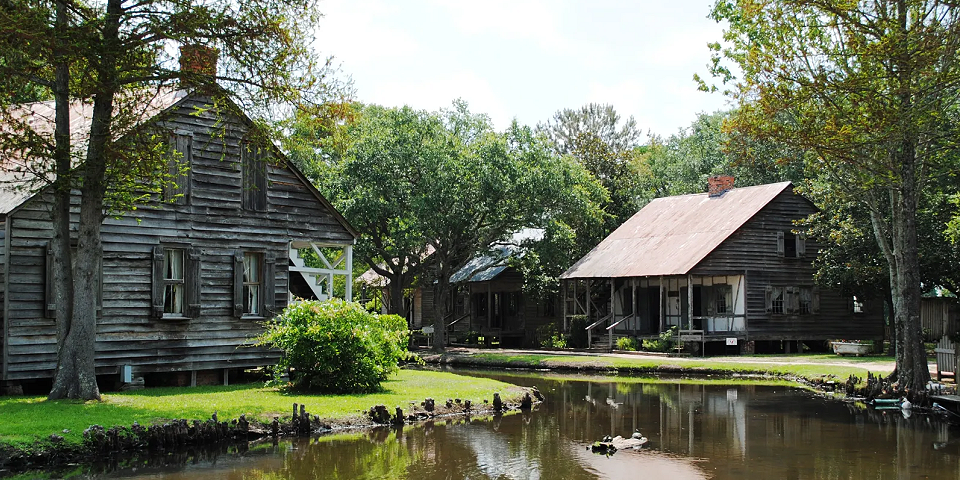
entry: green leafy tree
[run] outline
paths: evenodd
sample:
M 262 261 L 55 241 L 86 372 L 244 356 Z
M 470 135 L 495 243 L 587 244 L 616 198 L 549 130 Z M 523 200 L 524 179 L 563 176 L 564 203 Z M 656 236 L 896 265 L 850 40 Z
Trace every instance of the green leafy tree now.
M 58 342 L 58 361 L 49 398 L 99 399 L 94 369 L 94 350 L 96 326 L 94 284 L 101 255 L 100 227 L 105 216 L 123 213 L 144 200 L 143 189 L 156 188 L 163 161 L 161 139 L 138 128 L 147 104 L 164 88 L 181 79 L 189 85 L 220 83 L 208 91 L 214 98 L 229 98 L 259 119 L 266 118 L 280 106 L 305 106 L 331 95 L 327 64 L 309 49 L 312 30 L 319 15 L 312 0 L 191 1 L 185 0 L 140 0 L 56 1 L 10 0 L 0 3 L 0 89 L 17 94 L 0 96 L 0 119 L 6 125 L 0 138 L 0 149 L 10 158 L 18 158 L 17 173 L 31 172 L 21 188 L 36 190 L 53 185 L 53 240 Z M 198 45 L 219 51 L 218 74 L 178 72 L 172 53 L 184 45 Z M 26 96 L 54 99 L 55 128 L 33 125 L 17 101 Z M 81 194 L 77 255 L 71 253 L 69 210 L 71 188 L 78 188 Z M 71 102 L 88 101 L 92 109 L 89 132 L 71 131 Z M 258 120 L 258 131 L 270 133 L 267 123 Z M 232 102 L 218 102 L 218 106 L 227 108 Z
M 552 119 L 537 126 L 537 130 L 547 135 L 556 150 L 563 154 L 572 154 L 577 149 L 577 145 L 583 141 L 583 135 L 588 134 L 606 145 L 609 150 L 618 152 L 631 150 L 639 145 L 641 133 L 637 128 L 636 122 L 632 116 L 621 122 L 621 118 L 612 105 L 591 103 L 577 109 L 564 109 L 555 113 Z
M 453 288 L 448 279 L 475 255 L 522 227 L 542 227 L 577 210 L 584 216 L 600 216 L 594 197 L 600 192 L 599 186 L 578 164 L 553 153 L 543 138 L 535 135 L 531 129 L 514 123 L 504 132 L 495 132 L 487 116 L 470 113 L 464 103 L 456 101 L 452 109 L 436 113 L 403 108 L 364 107 L 354 125 L 348 127 L 343 149 L 314 159 L 324 163 L 324 188 L 344 215 L 363 234 L 357 248 L 358 256 L 390 280 L 392 289 L 408 288 L 414 280 L 434 288 L 436 313 L 435 346 L 444 347 L 445 320 L 451 313 Z
M 642 173 L 638 186 L 638 195 L 644 203 L 658 197 L 706 192 L 707 179 L 712 175 L 728 174 L 736 177 L 736 186 L 747 186 L 778 182 L 788 180 L 798 183 L 804 178 L 802 156 L 790 151 L 782 144 L 749 137 L 737 131 L 729 131 L 724 128 L 725 123 L 735 113 L 718 111 L 712 114 L 700 113 L 691 125 L 666 138 L 653 137 L 642 155 Z
M 877 0 L 858 2 L 839 2 L 831 0 L 783 0 L 764 2 L 749 0 L 719 0 L 713 8 L 712 18 L 730 23 L 724 34 L 725 46 L 714 44 L 713 74 L 733 83 L 734 71 L 724 65 L 727 58 L 740 68 L 740 77 L 727 92 L 738 102 L 738 114 L 731 127 L 753 137 L 771 139 L 805 152 L 809 167 L 824 174 L 847 199 L 862 201 L 868 210 L 874 237 L 888 267 L 897 344 L 897 374 L 901 386 L 918 392 L 930 378 L 921 339 L 920 310 L 921 278 L 917 211 L 929 180 L 941 174 L 951 156 L 956 157 L 956 127 L 950 120 L 955 110 L 960 74 L 956 45 L 960 45 L 960 11 L 953 3 L 934 0 Z

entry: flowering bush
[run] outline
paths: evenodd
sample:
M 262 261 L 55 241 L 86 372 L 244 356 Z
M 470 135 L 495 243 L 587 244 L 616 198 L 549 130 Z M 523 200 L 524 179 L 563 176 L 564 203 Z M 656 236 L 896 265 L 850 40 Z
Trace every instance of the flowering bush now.
M 366 393 L 380 390 L 380 384 L 392 373 L 398 370 L 398 362 L 405 357 L 409 333 L 405 319 L 396 315 L 380 315 L 368 312 L 359 303 L 332 300 L 324 302 L 306 301 L 287 307 L 281 315 L 266 324 L 266 330 L 257 339 L 258 345 L 280 349 L 283 353 L 281 360 L 273 369 L 274 380 L 278 381 L 290 370 L 290 387 L 295 390 L 328 393 Z

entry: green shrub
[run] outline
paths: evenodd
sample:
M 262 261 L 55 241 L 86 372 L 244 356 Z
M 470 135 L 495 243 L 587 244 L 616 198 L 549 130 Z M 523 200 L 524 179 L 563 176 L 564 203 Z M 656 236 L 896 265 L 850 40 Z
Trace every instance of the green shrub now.
M 658 352 L 668 352 L 674 345 L 673 337 L 677 330 L 677 326 L 671 326 L 668 330 L 661 332 L 658 339 L 654 340 L 644 340 L 642 342 L 644 350 Z
M 638 351 L 640 346 L 636 338 L 632 337 L 621 337 L 617 339 L 616 346 L 617 350 L 632 351 Z
M 478 331 L 469 330 L 471 331 L 464 332 L 459 338 L 459 343 L 470 345 L 477 345 L 480 343 L 481 333 Z
M 284 355 L 273 370 L 274 380 L 278 381 L 290 369 L 290 387 L 295 390 L 329 393 L 365 393 L 379 391 L 381 382 L 398 370 L 398 362 L 405 357 L 409 334 L 405 319 L 396 315 L 380 315 L 368 312 L 359 303 L 332 300 L 324 302 L 306 301 L 288 307 L 274 320 L 266 323 L 266 330 L 258 337 L 257 345 L 280 349 Z
M 559 331 L 554 323 L 548 323 L 537 328 L 537 336 L 539 345 L 543 348 L 561 349 L 567 347 L 567 338 Z
M 568 346 L 572 348 L 588 348 L 588 335 L 585 329 L 588 325 L 586 315 L 577 315 L 571 317 L 570 326 L 570 330 L 567 341 Z

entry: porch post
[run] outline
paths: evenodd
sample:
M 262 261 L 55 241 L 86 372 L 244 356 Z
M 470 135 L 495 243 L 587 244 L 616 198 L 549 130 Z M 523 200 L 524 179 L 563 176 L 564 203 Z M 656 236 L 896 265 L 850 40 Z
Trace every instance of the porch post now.
M 693 330 L 692 326 L 693 314 L 693 282 L 692 284 L 693 276 L 690 274 L 688 274 L 688 330 Z
M 562 332 L 566 333 L 568 330 L 567 307 L 567 286 L 568 282 L 564 280 L 561 280 L 561 296 L 562 308 L 563 328 Z
M 345 301 L 352 301 L 353 285 L 353 270 L 352 245 L 347 245 L 344 250 L 345 256 L 346 283 L 345 288 Z
M 587 319 L 586 322 L 588 325 L 592 324 L 591 313 L 591 304 L 592 302 L 591 297 L 590 278 L 585 279 L 586 287 L 585 310 Z M 592 346 L 592 329 L 587 330 L 588 334 L 588 348 Z
M 610 303 L 610 325 L 612 325 L 616 322 L 616 318 L 615 305 L 616 307 L 615 296 L 616 292 L 615 285 L 615 278 L 610 277 L 610 290 L 611 294 Z M 614 328 L 611 328 L 608 332 L 608 346 L 612 351 L 613 343 L 613 338 Z
M 633 328 L 634 332 L 634 336 L 638 336 L 638 327 L 639 319 L 637 313 L 637 308 L 638 300 L 636 296 L 637 290 L 637 278 L 631 279 L 632 291 L 631 299 L 632 299 L 631 309 Z
M 492 295 L 492 289 L 491 282 L 487 281 L 487 329 L 492 328 L 493 308 Z
M 665 329 L 665 313 L 666 309 L 665 300 L 665 293 L 664 276 L 661 275 L 659 280 L 660 294 L 659 309 L 660 317 L 659 321 L 660 325 L 659 331 L 662 333 Z

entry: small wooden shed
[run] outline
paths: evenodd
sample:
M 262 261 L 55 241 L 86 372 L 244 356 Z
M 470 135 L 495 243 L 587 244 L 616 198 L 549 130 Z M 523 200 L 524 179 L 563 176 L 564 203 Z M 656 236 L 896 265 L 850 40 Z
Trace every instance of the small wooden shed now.
M 256 145 L 251 134 L 252 121 L 200 91 L 170 89 L 158 91 L 143 124 L 169 135 L 171 152 L 176 150 L 189 168 L 182 172 L 176 188 L 154 196 L 148 204 L 119 218 L 106 218 L 102 230 L 103 250 L 96 346 L 96 370 L 100 381 L 111 383 L 145 377 L 146 384 L 195 383 L 198 375 L 227 383 L 232 372 L 273 364 L 278 353 L 250 346 L 250 339 L 262 331 L 261 323 L 275 315 L 297 297 L 332 297 L 335 276 L 347 277 L 344 297 L 351 298 L 352 247 L 358 234 L 293 164 L 271 145 Z M 50 241 L 52 234 L 50 215 L 52 197 L 49 188 L 33 193 L 7 187 L 0 188 L 0 385 L 7 392 L 19 392 L 24 385 L 48 383 L 56 363 L 56 310 L 52 298 Z M 75 104 L 75 132 L 89 127 L 89 105 Z M 35 122 L 53 121 L 53 104 L 49 102 L 33 106 Z M 308 252 L 315 262 L 311 264 L 302 255 Z
M 451 276 L 450 283 L 458 286 L 458 294 L 451 326 L 455 337 L 457 332 L 476 332 L 485 339 L 495 339 L 505 346 L 536 346 L 538 327 L 559 320 L 559 310 L 551 299 L 541 299 L 526 295 L 523 291 L 524 279 L 522 273 L 510 265 L 510 259 L 521 253 L 518 247 L 524 241 L 542 239 L 543 231 L 539 229 L 525 229 L 512 235 L 510 241 L 493 247 L 488 251 L 478 255 Z

